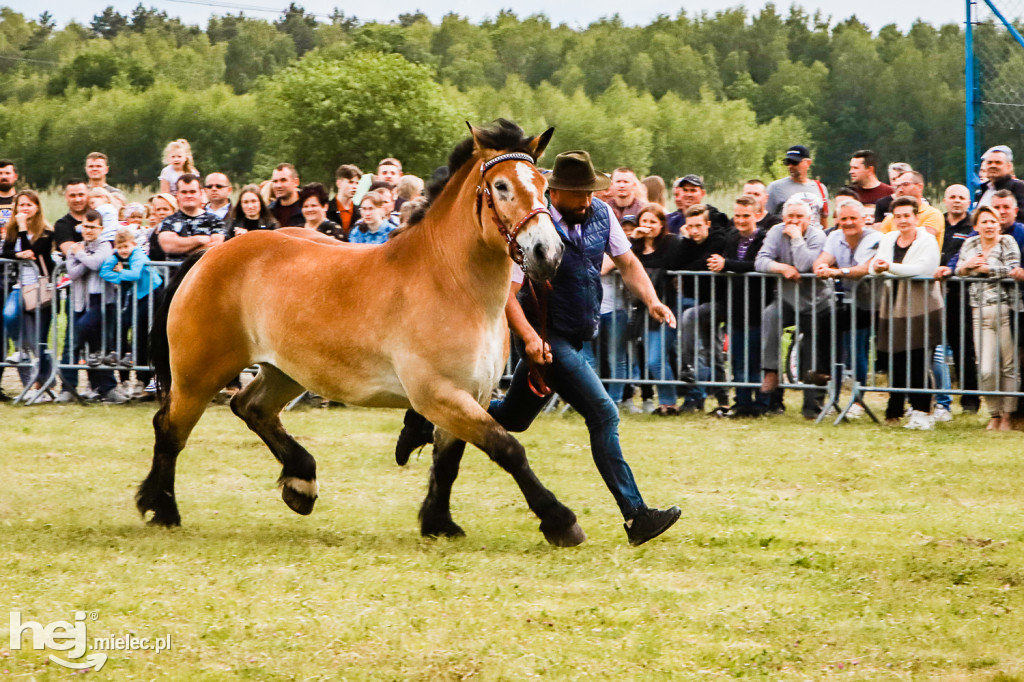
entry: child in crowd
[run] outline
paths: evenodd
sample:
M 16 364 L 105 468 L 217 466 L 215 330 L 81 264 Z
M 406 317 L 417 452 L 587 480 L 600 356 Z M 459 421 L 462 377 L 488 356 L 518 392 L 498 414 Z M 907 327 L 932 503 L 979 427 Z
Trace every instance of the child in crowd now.
M 120 286 L 123 302 L 121 317 L 121 347 L 125 354 L 121 358 L 121 365 L 129 369 L 136 364 L 148 367 L 148 331 L 150 326 L 151 310 L 158 306 L 162 282 L 162 278 L 159 272 L 149 267 L 150 259 L 137 245 L 133 233 L 128 229 L 122 228 L 117 232 L 114 243 L 114 253 L 106 257 L 101 266 L 99 273 L 103 280 Z M 149 372 L 139 372 L 139 381 L 149 382 Z M 134 339 L 129 339 L 129 331 L 136 329 Z M 136 356 L 131 353 L 132 341 L 134 341 Z
M 111 193 L 102 188 L 93 188 L 89 190 L 88 200 L 90 208 L 98 212 L 101 217 L 103 230 L 99 237 L 100 241 L 112 242 L 120 224 L 118 217 L 119 212 L 115 205 Z
M 362 198 L 360 206 L 361 214 L 361 219 L 352 229 L 349 234 L 349 242 L 360 244 L 382 244 L 388 239 L 388 235 L 396 228 L 396 224 L 389 220 L 387 214 L 387 199 L 378 191 L 370 191 Z
M 194 163 L 192 152 L 189 142 L 182 138 L 170 142 L 163 151 L 163 162 L 166 164 L 159 176 L 161 193 L 168 193 L 176 196 L 177 184 L 178 179 L 185 173 L 200 174 Z
M 104 228 L 101 215 L 93 208 L 85 212 L 85 218 L 80 227 L 83 240 L 73 246 L 67 258 L 67 271 L 71 281 L 71 298 L 74 315 L 73 339 L 74 357 L 78 358 L 83 352 L 87 352 L 87 364 L 91 367 L 97 367 L 104 359 L 116 361 L 116 355 L 112 358 L 103 358 L 101 354 L 105 344 L 111 351 L 113 345 L 110 333 L 105 334 L 104 317 L 107 322 L 106 327 L 111 330 L 116 313 L 117 289 L 112 285 L 105 285 L 99 273 L 102 263 L 114 252 L 111 243 L 100 238 Z M 104 345 L 104 336 L 108 339 Z
M 130 229 L 134 234 L 138 235 L 140 231 L 144 229 L 144 223 L 148 217 L 148 207 L 140 203 L 134 202 L 126 205 L 121 211 L 121 227 Z

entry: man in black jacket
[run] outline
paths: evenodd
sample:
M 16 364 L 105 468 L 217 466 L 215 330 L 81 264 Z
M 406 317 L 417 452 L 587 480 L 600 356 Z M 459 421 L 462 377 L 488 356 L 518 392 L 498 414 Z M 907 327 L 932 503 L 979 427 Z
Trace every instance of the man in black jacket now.
M 706 192 L 703 179 L 699 175 L 689 174 L 678 179 L 673 185 L 673 196 L 677 210 L 667 215 L 667 228 L 670 233 L 684 236 L 683 227 L 686 222 L 686 211 L 695 205 L 702 205 L 706 207 L 712 229 L 724 229 L 728 227 L 728 217 L 714 207 L 704 203 Z
M 771 290 L 765 286 L 765 277 L 728 277 L 726 296 L 719 302 L 722 309 L 719 318 L 724 320 L 726 307 L 731 313 L 725 322 L 730 341 L 729 352 L 734 381 L 759 384 L 761 378 L 760 337 L 761 311 L 771 299 Z M 709 256 L 708 269 L 713 272 L 750 273 L 755 272 L 754 261 L 767 233 L 757 225 L 758 201 L 754 196 L 744 195 L 736 199 L 733 217 L 734 230 L 728 233 L 723 254 Z M 768 410 L 768 395 L 752 387 L 736 387 L 735 392 L 735 403 L 728 416 L 736 417 L 757 416 Z
M 982 158 L 982 168 L 985 173 L 987 180 L 978 187 L 975 193 L 975 201 L 977 205 L 990 205 L 992 199 L 997 191 L 1005 189 L 1011 191 L 1017 199 L 1018 211 L 1017 222 L 1024 222 L 1024 183 L 1013 176 L 1013 157 L 1012 150 L 1005 144 L 992 147 L 986 151 Z
M 722 381 L 725 377 L 724 358 L 720 358 L 721 339 L 718 330 L 721 317 L 718 313 L 724 300 L 725 291 L 719 278 L 706 276 L 682 275 L 679 289 L 680 357 L 684 370 L 680 372 L 680 378 L 686 380 L 693 375 L 696 367 L 696 378 L 702 381 Z M 708 206 L 698 204 L 687 208 L 683 228 L 684 237 L 680 241 L 670 269 L 691 272 L 708 272 L 709 257 L 724 253 L 729 228 L 715 228 Z M 697 386 L 687 389 L 682 411 L 703 412 L 706 393 L 702 387 Z M 713 389 L 722 414 L 728 406 L 728 391 L 722 387 Z M 715 373 L 710 369 L 714 358 Z

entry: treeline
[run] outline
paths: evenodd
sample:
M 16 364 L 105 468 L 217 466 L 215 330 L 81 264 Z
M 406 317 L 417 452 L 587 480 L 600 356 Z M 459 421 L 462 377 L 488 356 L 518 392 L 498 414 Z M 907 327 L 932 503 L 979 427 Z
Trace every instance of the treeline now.
M 47 185 L 79 171 L 86 152 L 98 149 L 110 154 L 115 184 L 152 184 L 158 176 L 162 144 L 179 136 L 191 139 L 200 170 L 223 170 L 239 180 L 263 176 L 281 159 L 296 162 L 305 179 L 327 179 L 338 162 L 353 162 L 368 168 L 385 155 L 402 157 L 413 173 L 428 174 L 444 160 L 451 145 L 466 134 L 463 121 L 483 122 L 501 115 L 515 119 L 530 132 L 556 126 L 551 152 L 586 147 L 605 170 L 621 164 L 667 177 L 698 171 L 714 184 L 733 184 L 755 175 L 779 177 L 781 152 L 794 142 L 809 144 L 816 158 L 815 172 L 830 185 L 845 182 L 850 152 L 865 147 L 877 150 L 884 161 L 909 161 L 933 183 L 962 179 L 963 172 L 963 38 L 960 26 L 917 23 L 907 33 L 888 25 L 875 34 L 854 17 L 837 22 L 793 7 L 784 15 L 770 4 L 753 16 L 741 9 L 698 15 L 661 16 L 646 26 L 625 26 L 618 17 L 600 20 L 581 30 L 507 12 L 477 24 L 451 13 L 436 25 L 421 14 L 402 14 L 393 23 L 360 23 L 338 11 L 330 18 L 315 18 L 294 4 L 276 21 L 230 15 L 211 18 L 204 30 L 140 5 L 127 16 L 108 8 L 87 26 L 71 23 L 59 29 L 47 13 L 31 20 L 8 8 L 0 9 L 0 154 L 15 159 L 33 184 Z

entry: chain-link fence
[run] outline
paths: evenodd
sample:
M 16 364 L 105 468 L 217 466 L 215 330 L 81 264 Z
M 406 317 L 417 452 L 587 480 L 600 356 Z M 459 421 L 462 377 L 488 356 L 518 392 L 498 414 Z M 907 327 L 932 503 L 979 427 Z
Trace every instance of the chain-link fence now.
M 967 5 L 968 15 L 966 42 L 967 140 L 968 179 L 975 184 L 980 154 L 988 147 L 999 144 L 1008 145 L 1019 153 L 1024 153 L 1024 78 L 1020 78 L 1024 70 L 1024 0 L 970 0 Z

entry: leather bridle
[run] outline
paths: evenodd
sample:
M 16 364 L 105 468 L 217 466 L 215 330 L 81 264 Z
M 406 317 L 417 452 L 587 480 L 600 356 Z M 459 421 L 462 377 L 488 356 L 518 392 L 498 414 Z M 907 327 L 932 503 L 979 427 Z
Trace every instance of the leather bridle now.
M 484 222 L 483 209 L 483 202 L 485 198 L 499 232 L 507 242 L 509 256 L 519 266 L 523 265 L 525 255 L 521 246 L 516 240 L 518 233 L 526 223 L 536 216 L 543 214 L 551 216 L 550 212 L 544 207 L 535 208 L 527 213 L 510 229 L 502 221 L 495 208 L 493 198 L 485 180 L 486 173 L 496 165 L 505 161 L 516 160 L 526 161 L 534 166 L 534 158 L 525 153 L 505 153 L 497 156 L 482 163 L 480 169 L 480 180 L 477 189 L 477 212 L 482 227 Z M 547 350 L 547 295 L 551 288 L 550 282 L 543 282 L 538 292 L 531 279 L 527 276 L 526 285 L 534 302 L 538 307 L 540 315 L 542 350 Z M 552 390 L 544 380 L 545 371 L 527 357 L 529 369 L 527 383 L 530 390 L 539 397 L 546 398 L 552 394 Z
M 533 157 L 525 153 L 505 153 L 492 158 L 482 163 L 480 169 L 480 178 L 477 190 L 477 212 L 482 226 L 484 221 L 483 210 L 483 202 L 486 198 L 487 205 L 491 210 L 491 216 L 497 226 L 499 232 L 506 241 L 510 258 L 518 265 L 523 265 L 525 255 L 521 246 L 516 240 L 519 232 L 532 218 L 542 214 L 550 216 L 550 212 L 544 207 L 535 208 L 523 216 L 512 228 L 508 228 L 501 219 L 496 210 L 493 198 L 485 180 L 486 174 L 491 168 L 504 161 L 515 160 L 528 161 L 531 165 L 535 164 Z

